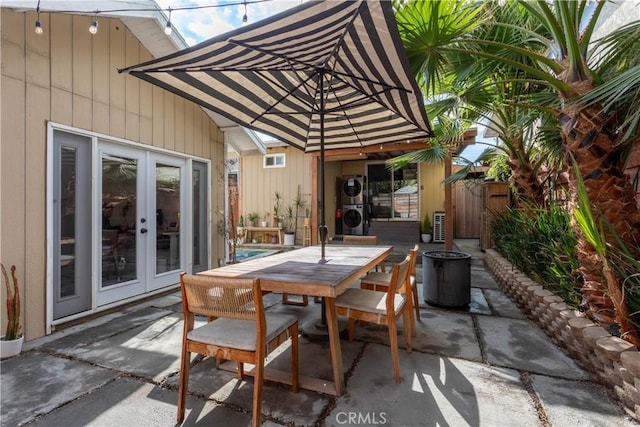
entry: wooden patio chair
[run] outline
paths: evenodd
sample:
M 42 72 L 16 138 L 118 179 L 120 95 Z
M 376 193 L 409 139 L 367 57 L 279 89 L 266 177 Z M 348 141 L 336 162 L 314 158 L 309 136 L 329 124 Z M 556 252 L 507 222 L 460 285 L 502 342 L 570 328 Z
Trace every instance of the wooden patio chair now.
M 366 235 L 362 236 L 358 235 L 343 235 L 342 245 L 378 245 L 378 237 L 375 235 Z M 376 271 L 381 270 L 379 271 L 386 272 L 384 261 L 381 261 L 376 267 Z
M 181 277 L 181 286 L 184 321 L 180 373 L 177 420 L 179 424 L 184 420 L 191 353 L 193 352 L 221 359 L 238 361 L 238 376 L 241 380 L 244 376 L 243 363 L 254 364 L 254 381 L 252 426 L 261 425 L 261 410 L 264 375 L 264 360 L 266 356 L 291 337 L 292 378 L 291 380 L 294 393 L 298 391 L 298 322 L 295 316 L 275 313 L 265 313 L 259 279 L 245 279 L 190 275 L 183 273 Z M 210 321 L 204 325 L 194 329 L 195 315 L 207 316 Z
M 409 273 L 407 277 L 411 291 L 407 295 L 408 304 L 413 310 L 415 314 L 415 318 L 411 315 L 411 327 L 412 335 L 416 336 L 415 320 L 420 321 L 420 312 L 416 273 L 416 264 L 419 251 L 419 245 L 415 244 L 414 248 L 409 251 L 410 260 Z M 386 291 L 389 286 L 392 277 L 391 273 L 381 272 L 371 272 L 361 279 L 361 288 L 382 291 Z M 404 292 L 404 287 L 400 287 L 401 292 Z
M 402 315 L 406 351 L 411 352 L 410 315 L 406 309 L 407 301 L 404 295 L 398 292 L 398 287 L 407 286 L 407 277 L 409 269 L 410 259 L 408 255 L 401 263 L 395 265 L 391 273 L 392 277 L 386 292 L 357 288 L 350 288 L 336 298 L 337 315 L 349 317 L 348 335 L 349 341 L 353 340 L 355 324 L 356 320 L 382 325 L 387 325 L 388 329 L 395 381 L 400 383 L 400 374 L 397 330 L 396 321 Z

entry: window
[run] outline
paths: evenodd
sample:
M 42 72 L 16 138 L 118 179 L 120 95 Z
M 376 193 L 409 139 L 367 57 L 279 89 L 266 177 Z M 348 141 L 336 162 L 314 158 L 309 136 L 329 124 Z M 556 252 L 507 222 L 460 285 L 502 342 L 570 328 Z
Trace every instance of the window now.
M 264 160 L 263 167 L 266 168 L 281 168 L 285 167 L 285 153 L 279 153 L 277 154 L 268 154 L 264 156 Z

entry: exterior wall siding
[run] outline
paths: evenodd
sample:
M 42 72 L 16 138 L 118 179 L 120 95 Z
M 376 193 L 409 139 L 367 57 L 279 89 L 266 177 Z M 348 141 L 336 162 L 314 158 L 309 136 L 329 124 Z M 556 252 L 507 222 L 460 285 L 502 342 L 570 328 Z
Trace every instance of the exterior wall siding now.
M 319 211 L 311 206 L 311 196 L 313 183 L 312 163 L 316 157 L 311 154 L 305 154 L 295 148 L 268 148 L 268 154 L 286 152 L 286 168 L 263 169 L 263 156 L 248 156 L 241 158 L 240 169 L 240 214 L 245 216 L 249 213 L 256 212 L 262 220 L 267 212 L 272 215 L 275 191 L 280 192 L 283 197 L 283 205 L 280 213 L 294 199 L 299 184 L 308 207 L 314 212 L 312 219 L 312 241 L 317 244 L 317 228 Z M 336 178 L 346 175 L 366 175 L 366 161 L 360 159 L 354 161 L 327 161 L 325 168 L 325 183 L 326 189 L 325 216 L 330 238 L 336 234 L 335 221 L 335 214 L 337 207 Z M 421 217 L 427 212 L 444 211 L 444 164 L 434 165 L 420 164 L 420 201 Z M 300 218 L 296 235 L 296 244 L 302 244 L 302 222 Z M 320 174 L 318 170 L 317 185 L 320 186 Z M 273 221 L 269 216 L 269 222 Z
M 39 36 L 33 32 L 34 12 L 18 13 L 4 7 L 0 10 L 1 28 L 1 82 L 0 185 L 0 258 L 5 265 L 16 264 L 22 294 L 23 314 L 23 331 L 27 340 L 43 336 L 46 330 L 46 179 L 47 121 L 61 124 L 212 160 L 211 186 L 212 212 L 221 211 L 224 202 L 215 171 L 216 165 L 223 158 L 224 148 L 222 134 L 213 121 L 198 107 L 176 96 L 131 76 L 118 74 L 117 68 L 151 59 L 150 55 L 120 20 L 101 17 L 98 34 L 92 36 L 87 30 L 92 17 L 42 13 L 40 17 L 45 33 Z M 212 226 L 212 259 L 218 259 L 222 246 Z M 6 323 L 6 313 L 2 309 L 2 324 Z
M 254 212 L 258 214 L 261 222 L 269 213 L 267 221 L 271 224 L 273 220 L 273 207 L 275 203 L 274 195 L 277 190 L 282 197 L 280 215 L 284 215 L 286 206 L 291 205 L 297 194 L 298 188 L 307 205 L 310 209 L 312 179 L 311 172 L 311 155 L 306 155 L 300 150 L 290 147 L 269 148 L 267 154 L 286 153 L 285 168 L 263 168 L 263 156 L 248 156 L 241 158 L 240 175 L 240 201 L 239 206 L 240 214 L 245 216 L 245 222 L 247 214 Z M 296 243 L 300 244 L 302 240 L 302 228 L 304 212 L 300 211 L 296 236 Z

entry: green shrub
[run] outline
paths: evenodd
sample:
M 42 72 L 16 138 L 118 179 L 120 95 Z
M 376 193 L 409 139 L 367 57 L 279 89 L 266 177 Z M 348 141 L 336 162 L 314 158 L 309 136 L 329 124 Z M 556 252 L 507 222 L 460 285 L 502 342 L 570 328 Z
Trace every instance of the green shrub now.
M 576 249 L 577 238 L 570 224 L 570 214 L 558 204 L 553 204 L 548 208 L 510 209 L 502 213 L 495 215 L 492 227 L 492 233 L 495 249 L 503 255 L 520 270 L 537 281 L 546 288 L 558 294 L 568 303 L 577 307 L 581 299 L 580 284 L 572 273 L 579 266 Z

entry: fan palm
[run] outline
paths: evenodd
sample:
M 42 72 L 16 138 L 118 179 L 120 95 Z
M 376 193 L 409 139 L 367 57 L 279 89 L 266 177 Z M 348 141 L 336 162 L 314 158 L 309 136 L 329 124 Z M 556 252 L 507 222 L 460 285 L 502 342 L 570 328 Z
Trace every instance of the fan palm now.
M 629 146 L 640 137 L 640 110 L 637 106 L 640 90 L 640 21 L 618 29 L 599 41 L 593 35 L 605 1 L 509 1 L 478 3 L 456 0 L 427 2 L 412 1 L 396 3 L 396 18 L 412 66 L 425 86 L 435 90 L 439 81 L 453 74 L 465 79 L 485 83 L 492 74 L 503 71 L 508 79 L 525 80 L 554 93 L 559 101 L 555 109 L 559 122 L 559 131 L 565 156 L 562 169 L 568 171 L 570 188 L 575 196 L 578 177 L 582 177 L 588 198 L 596 215 L 601 215 L 636 259 L 640 258 L 640 214 L 635 198 L 635 190 L 623 171 Z M 582 239 L 580 251 L 585 283 L 590 290 L 602 292 L 602 269 L 591 247 Z M 608 241 L 615 242 L 613 236 L 608 236 Z M 576 169 L 569 167 L 575 161 Z

